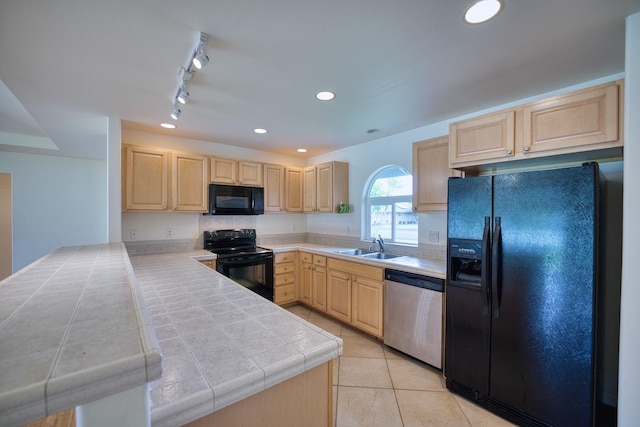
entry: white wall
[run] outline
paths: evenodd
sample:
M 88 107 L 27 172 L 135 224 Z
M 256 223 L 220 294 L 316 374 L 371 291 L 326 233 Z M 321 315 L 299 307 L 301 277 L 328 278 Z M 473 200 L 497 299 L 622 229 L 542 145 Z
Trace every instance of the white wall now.
M 13 185 L 13 271 L 15 272 L 48 253 L 62 246 L 102 243 L 107 242 L 108 217 L 106 190 L 107 184 L 106 161 L 81 159 L 7 152 L 0 152 L 0 172 L 12 174 Z
M 640 224 L 638 220 L 638 212 L 640 208 L 640 140 L 640 70 L 640 12 L 627 18 L 626 22 L 625 109 L 625 157 L 624 180 L 626 184 L 623 189 L 624 204 L 623 209 L 623 238 L 621 308 L 618 405 L 618 425 L 623 427 L 640 425 L 640 405 L 638 405 L 638 385 L 640 381 L 640 311 L 638 307 L 640 303 L 640 287 L 638 281 L 637 267 L 640 263 L 640 254 L 637 249 L 637 243 L 640 238 Z

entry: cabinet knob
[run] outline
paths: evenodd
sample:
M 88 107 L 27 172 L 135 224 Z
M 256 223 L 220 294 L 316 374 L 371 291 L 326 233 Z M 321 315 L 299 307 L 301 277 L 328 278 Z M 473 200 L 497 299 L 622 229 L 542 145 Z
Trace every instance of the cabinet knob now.
M 506 152 L 509 156 L 510 155 L 512 154 L 512 150 L 511 149 L 507 149 Z
M 526 146 L 522 149 L 526 152 L 528 152 L 530 149 L 530 147 L 528 146 Z

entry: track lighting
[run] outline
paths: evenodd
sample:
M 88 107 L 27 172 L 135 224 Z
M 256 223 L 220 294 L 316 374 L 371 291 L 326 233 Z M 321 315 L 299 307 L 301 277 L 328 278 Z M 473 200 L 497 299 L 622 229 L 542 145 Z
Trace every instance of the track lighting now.
M 187 92 L 185 84 L 184 83 L 180 86 L 176 100 L 181 104 L 186 104 L 187 101 L 189 97 L 189 93 Z
M 176 120 L 180 117 L 181 113 L 181 111 L 177 105 L 174 105 L 174 108 L 170 116 L 171 116 L 172 119 Z
M 187 85 L 191 80 L 196 72 L 208 64 L 209 59 L 204 50 L 207 39 L 207 34 L 200 32 L 196 45 L 192 52 L 187 66 L 178 68 L 178 73 L 180 80 L 177 91 L 172 101 L 172 105 L 173 109 L 170 115 L 173 120 L 177 120 L 181 114 L 180 105 L 185 105 L 190 96 L 189 92 L 187 90 Z
M 197 47 L 195 51 L 192 59 L 192 63 L 195 68 L 199 70 L 206 66 L 209 60 L 208 56 L 204 53 L 204 45 L 207 39 L 207 34 L 200 32 L 200 39 Z

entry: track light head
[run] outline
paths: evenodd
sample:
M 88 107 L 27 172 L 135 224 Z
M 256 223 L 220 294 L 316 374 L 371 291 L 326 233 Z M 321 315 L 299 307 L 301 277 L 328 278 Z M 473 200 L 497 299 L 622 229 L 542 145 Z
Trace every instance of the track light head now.
M 204 53 L 203 49 L 199 48 L 194 57 L 192 61 L 195 68 L 199 70 L 201 69 L 208 64 L 209 59 L 207 55 L 205 54 Z
M 186 89 L 186 87 L 183 83 L 180 87 L 180 88 L 176 97 L 176 101 L 177 101 L 181 104 L 186 104 L 187 101 L 190 95 L 189 94 Z
M 181 111 L 178 107 L 174 105 L 174 108 L 170 116 L 171 116 L 172 119 L 176 120 L 180 117 Z
M 193 56 L 192 62 L 193 66 L 198 70 L 202 69 L 204 67 L 208 64 L 209 59 L 207 55 L 205 54 L 204 50 L 204 46 L 206 42 L 207 38 L 207 34 L 200 32 L 200 39 L 197 47 L 194 53 L 194 58 Z

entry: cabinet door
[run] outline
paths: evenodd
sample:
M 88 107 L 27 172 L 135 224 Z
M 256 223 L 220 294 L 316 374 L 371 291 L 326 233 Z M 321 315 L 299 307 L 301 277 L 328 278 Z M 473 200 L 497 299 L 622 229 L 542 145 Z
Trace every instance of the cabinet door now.
M 515 152 L 515 110 L 508 110 L 450 124 L 450 155 L 449 159 L 451 166 L 456 165 L 487 160 L 505 160 L 513 156 Z
M 279 212 L 283 211 L 285 207 L 284 202 L 284 167 L 279 165 L 264 164 L 264 186 L 265 204 L 264 208 L 265 212 Z
M 238 183 L 242 185 L 263 187 L 263 165 L 259 163 L 243 161 L 238 161 Z
M 234 160 L 211 157 L 210 160 L 210 181 L 215 183 L 232 184 L 237 184 L 237 168 L 238 162 Z
M 286 211 L 295 212 L 302 212 L 302 178 L 303 174 L 301 168 L 286 167 L 285 170 L 285 201 Z
M 449 136 L 441 137 L 414 143 L 413 148 L 413 204 L 415 212 L 436 212 L 447 211 L 447 188 L 448 178 L 452 176 L 461 176 L 461 172 L 449 168 Z
M 169 164 L 170 152 L 148 148 L 125 146 L 124 165 L 124 210 L 133 210 L 162 211 L 167 209 L 169 197 L 168 190 Z
M 300 297 L 300 301 L 308 305 L 312 305 L 312 297 L 313 265 L 310 263 L 301 263 L 301 279 L 299 293 Z
M 317 193 L 317 211 L 322 212 L 335 212 L 334 204 L 337 205 L 333 199 L 333 190 L 334 186 L 333 177 L 333 163 L 326 163 L 317 166 L 316 170 L 317 187 L 316 185 Z
M 318 310 L 326 312 L 327 308 L 327 268 L 315 265 L 313 267 L 312 294 L 312 306 Z
M 345 273 L 340 271 L 333 270 L 329 270 L 327 282 L 327 313 L 344 322 L 351 323 L 352 317 L 352 286 L 351 275 Z
M 173 159 L 173 208 L 178 211 L 193 212 L 206 212 L 208 207 L 207 205 L 208 175 L 208 158 L 204 156 L 191 155 L 187 154 L 174 154 Z
M 567 149 L 579 147 L 579 151 L 589 150 L 591 146 L 606 143 L 615 143 L 610 146 L 621 145 L 616 144 L 619 140 L 619 86 L 617 82 L 608 85 L 600 86 L 526 105 L 523 110 L 523 124 L 524 128 L 522 153 L 527 154 L 550 150 Z M 575 150 L 564 151 L 571 152 Z
M 315 212 L 317 209 L 317 171 L 315 166 L 304 168 L 303 177 L 303 212 Z
M 359 276 L 353 276 L 353 325 L 379 337 L 383 337 L 383 282 L 373 280 Z

